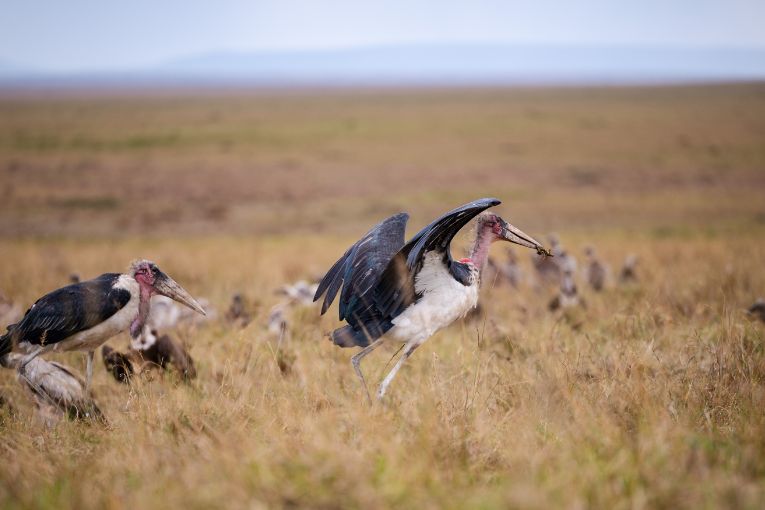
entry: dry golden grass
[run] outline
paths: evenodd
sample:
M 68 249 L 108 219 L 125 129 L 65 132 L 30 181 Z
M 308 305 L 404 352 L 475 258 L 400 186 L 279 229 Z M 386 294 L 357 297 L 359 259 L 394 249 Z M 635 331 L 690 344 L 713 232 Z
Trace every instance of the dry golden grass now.
M 243 331 L 218 321 L 172 333 L 188 343 L 200 374 L 189 386 L 169 375 L 118 386 L 98 363 L 94 380 L 97 399 L 111 426 L 62 421 L 54 430 L 41 425 L 10 371 L 0 372 L 0 389 L 15 409 L 0 409 L 0 506 L 11 508 L 251 508 L 255 507 L 566 508 L 761 508 L 765 500 L 765 326 L 748 319 L 742 310 L 765 291 L 763 224 L 763 87 L 582 91 L 481 91 L 355 94 L 308 97 L 229 97 L 6 101 L 1 123 L 6 145 L 16 131 L 16 146 L 3 149 L 2 257 L 0 288 L 24 307 L 76 271 L 86 277 L 122 269 L 133 257 L 150 257 L 195 295 L 208 297 L 221 313 L 236 290 L 256 306 L 255 321 Z M 545 310 L 552 291 L 487 284 L 483 297 L 487 318 L 453 325 L 419 348 L 394 382 L 384 405 L 367 405 L 349 362 L 352 351 L 335 348 L 323 335 L 337 325 L 334 308 L 322 319 L 313 307 L 293 311 L 289 340 L 280 344 L 266 332 L 265 321 L 278 284 L 321 273 L 371 222 L 402 207 L 413 212 L 412 231 L 449 207 L 484 194 L 506 199 L 499 212 L 532 235 L 555 229 L 580 260 L 582 245 L 592 242 L 615 270 L 630 251 L 641 256 L 640 284 L 584 293 L 589 307 L 554 315 Z M 252 111 L 272 114 L 281 138 L 257 148 L 244 141 L 227 152 L 189 125 L 210 108 L 220 112 L 218 132 L 236 131 Z M 262 149 L 252 160 L 270 162 L 297 157 L 295 203 L 281 201 L 277 192 L 284 175 L 246 175 L 215 185 L 211 174 Z M 500 135 L 480 119 L 493 110 L 505 121 L 528 109 L 550 122 L 528 122 L 520 159 L 499 157 Z M 125 149 L 118 112 L 137 133 L 159 124 L 197 133 L 183 146 Z M 316 124 L 348 115 L 364 128 L 336 164 L 318 164 L 318 151 L 342 142 L 344 132 L 314 141 Z M 678 154 L 672 138 L 655 170 L 647 171 L 664 135 L 675 131 L 725 147 L 712 161 L 692 148 Z M 72 140 L 76 133 L 94 133 L 116 145 L 23 146 L 33 133 Z M 380 381 L 394 346 L 363 361 L 368 380 Z M 171 203 L 178 216 L 153 228 L 149 202 Z M 608 119 L 597 137 L 576 130 L 579 116 Z M 199 174 L 186 173 L 187 183 L 168 189 L 170 176 L 199 156 Z M 597 170 L 566 181 L 567 161 L 591 162 Z M 197 203 L 226 203 L 225 214 L 200 219 Z M 385 178 L 407 175 L 406 160 L 424 172 L 408 186 Z M 613 130 L 652 122 L 657 126 L 637 138 Z M 114 230 L 133 210 L 133 197 L 147 216 Z M 59 358 L 84 372 L 82 355 L 66 354 Z M 456 171 L 462 164 L 483 176 L 477 184 Z M 461 149 L 444 133 L 464 125 Z M 78 170 L 68 166 L 74 160 L 91 162 Z M 647 169 L 641 180 L 630 174 L 637 167 Z M 517 162 L 509 177 L 498 169 Z M 577 139 L 557 149 L 547 143 Z M 528 252 L 522 252 L 523 266 L 530 273 Z M 257 235 L 242 233 L 250 220 Z M 109 342 L 122 348 L 125 336 Z M 348 183 L 351 166 L 359 177 Z M 336 225 L 349 210 L 354 216 Z

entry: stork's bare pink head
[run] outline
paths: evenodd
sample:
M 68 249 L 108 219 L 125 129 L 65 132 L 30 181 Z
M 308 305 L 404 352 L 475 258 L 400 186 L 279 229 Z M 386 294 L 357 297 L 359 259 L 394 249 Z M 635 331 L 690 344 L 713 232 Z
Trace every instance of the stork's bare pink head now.
M 159 294 L 170 298 L 203 315 L 207 315 L 201 306 L 191 295 L 169 276 L 160 270 L 155 263 L 145 259 L 134 261 L 131 265 L 128 273 L 139 283 L 143 294 L 145 292 L 150 295 Z
M 483 268 L 484 264 L 488 261 L 488 254 L 490 245 L 496 241 L 506 241 L 526 247 L 534 249 L 541 254 L 550 254 L 538 241 L 514 226 L 505 221 L 495 213 L 486 211 L 482 213 L 477 217 L 475 242 L 470 253 L 470 258 L 460 260 L 464 262 L 470 261 L 479 268 Z
M 484 212 L 478 218 L 478 229 L 479 235 L 484 234 L 490 234 L 492 242 L 495 241 L 503 240 L 529 248 L 534 249 L 539 253 L 543 253 L 548 254 L 547 250 L 536 240 L 516 227 L 510 224 L 493 212 Z

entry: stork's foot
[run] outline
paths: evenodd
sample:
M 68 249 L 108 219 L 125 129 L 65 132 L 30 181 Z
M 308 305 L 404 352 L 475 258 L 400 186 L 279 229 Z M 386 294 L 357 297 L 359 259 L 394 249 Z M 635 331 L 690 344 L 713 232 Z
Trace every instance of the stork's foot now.
M 376 399 L 379 403 L 383 401 L 388 389 L 389 385 L 392 380 L 392 379 L 388 381 L 383 381 L 383 382 L 379 387 L 377 392 L 376 393 Z

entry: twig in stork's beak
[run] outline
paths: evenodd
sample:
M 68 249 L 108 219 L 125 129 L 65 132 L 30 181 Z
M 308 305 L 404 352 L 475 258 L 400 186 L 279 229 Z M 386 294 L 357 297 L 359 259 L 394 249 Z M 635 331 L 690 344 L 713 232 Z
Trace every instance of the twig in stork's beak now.
M 175 281 L 171 277 L 160 271 L 156 277 L 153 286 L 156 292 L 174 300 L 203 315 L 207 315 L 205 311 L 197 301 L 184 289 Z
M 544 248 L 541 243 L 540 243 L 516 227 L 500 219 L 502 230 L 502 238 L 510 242 L 529 248 L 536 250 L 537 254 L 547 256 L 553 256 L 549 249 Z

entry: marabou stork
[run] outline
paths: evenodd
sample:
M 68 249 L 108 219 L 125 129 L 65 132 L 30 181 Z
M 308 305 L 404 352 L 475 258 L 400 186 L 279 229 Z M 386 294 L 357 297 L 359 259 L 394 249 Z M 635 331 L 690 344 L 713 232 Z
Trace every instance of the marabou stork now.
M 276 290 L 276 293 L 287 297 L 290 304 L 303 305 L 311 305 L 313 301 L 313 297 L 318 288 L 318 283 L 311 284 L 304 280 L 300 280 L 292 284 L 285 284 Z
M 34 398 L 39 415 L 48 425 L 52 425 L 65 415 L 73 419 L 94 419 L 105 423 L 105 418 L 96 404 L 84 389 L 84 383 L 67 367 L 59 363 L 45 360 L 39 357 L 29 361 L 22 369 L 21 365 L 24 355 L 16 353 L 10 353 L 0 358 L 0 363 L 7 368 L 17 368 L 19 381 Z
M 631 283 L 637 281 L 637 272 L 636 268 L 638 263 L 638 256 L 634 254 L 630 254 L 626 257 L 620 272 L 619 279 L 620 283 L 625 284 Z
M 8 326 L 7 331 L 0 339 L 0 359 L 15 349 L 27 354 L 18 365 L 20 371 L 37 356 L 52 351 L 85 351 L 87 355 L 86 391 L 90 391 L 92 376 L 94 351 L 108 339 L 125 330 L 129 330 L 131 337 L 135 339 L 140 335 L 149 315 L 152 295 L 159 294 L 169 297 L 204 315 L 205 311 L 190 294 L 152 262 L 145 260 L 132 262 L 126 274 L 107 273 L 91 280 L 69 285 L 54 291 L 37 300 L 18 323 Z
M 501 276 L 515 288 L 518 288 L 523 278 L 523 271 L 520 266 L 518 258 L 515 252 L 512 248 L 508 247 L 506 251 L 507 255 L 507 259 L 505 263 L 499 266 Z
M 231 304 L 225 315 L 226 320 L 242 328 L 246 327 L 251 321 L 251 315 L 247 309 L 247 305 L 244 297 L 240 292 L 233 295 Z
M 585 308 L 586 304 L 585 301 L 579 296 L 577 287 L 572 272 L 567 270 L 561 276 L 558 294 L 548 303 L 548 309 L 553 312 L 560 309 L 567 309 L 579 305 Z
M 464 205 L 447 213 L 424 228 L 406 243 L 404 236 L 408 213 L 399 213 L 381 222 L 347 250 L 322 279 L 314 297 L 314 302 L 326 293 L 320 313 L 324 314 L 339 292 L 339 318 L 349 324 L 336 330 L 331 335 L 333 342 L 340 347 L 364 347 L 352 359 L 352 366 L 370 397 L 360 366 L 361 360 L 389 338 L 404 343 L 403 354 L 381 384 L 377 394 L 378 399 L 382 399 L 389 385 L 403 364 L 417 348 L 436 332 L 464 315 L 477 305 L 481 271 L 487 259 L 491 242 L 505 240 L 550 255 L 540 243 L 494 214 L 482 211 L 501 203 L 496 198 L 484 198 Z M 476 216 L 476 238 L 469 258 L 453 260 L 449 249 L 454 236 Z
M 275 305 L 270 309 L 268 317 L 268 329 L 269 333 L 281 339 L 284 335 L 288 333 L 288 327 L 289 325 L 287 317 L 288 311 L 290 304 L 287 302 L 283 302 Z
M 587 259 L 587 265 L 585 266 L 586 278 L 589 284 L 594 290 L 599 292 L 604 289 L 609 278 L 609 267 L 597 257 L 595 250 L 592 246 L 586 246 L 584 252 Z
M 318 288 L 318 283 L 311 284 L 304 280 L 300 280 L 292 284 L 285 284 L 275 290 L 275 294 L 285 296 L 286 300 L 276 304 L 270 309 L 268 317 L 268 331 L 280 341 L 289 339 L 289 322 L 290 311 L 296 307 L 307 306 L 311 306 L 314 301 L 314 295 Z

